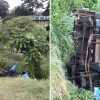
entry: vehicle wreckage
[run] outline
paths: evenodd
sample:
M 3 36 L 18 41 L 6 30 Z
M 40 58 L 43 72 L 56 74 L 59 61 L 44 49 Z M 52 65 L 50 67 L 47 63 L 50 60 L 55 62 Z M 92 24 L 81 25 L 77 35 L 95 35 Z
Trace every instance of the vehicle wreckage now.
M 69 81 L 70 79 L 72 82 L 80 87 L 82 87 L 88 89 L 92 91 L 94 91 L 94 87 L 100 87 L 100 14 L 96 13 L 96 12 L 85 9 L 81 9 L 83 10 L 76 10 L 75 12 L 74 29 L 73 34 L 73 38 L 75 45 L 75 54 L 71 59 L 68 65 L 69 67 L 67 69 Z

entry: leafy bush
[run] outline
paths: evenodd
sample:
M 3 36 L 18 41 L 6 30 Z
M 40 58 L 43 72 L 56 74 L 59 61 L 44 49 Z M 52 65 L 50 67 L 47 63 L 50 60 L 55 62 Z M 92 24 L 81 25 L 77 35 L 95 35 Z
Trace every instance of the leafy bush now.
M 4 25 L 6 21 L 13 19 L 13 17 L 11 16 L 6 16 L 2 21 L 2 22 Z
M 22 53 L 23 55 L 23 57 L 26 63 L 25 62 L 25 66 L 28 65 L 28 67 L 31 67 L 29 68 L 26 68 L 30 74 L 30 75 L 35 77 L 36 78 L 40 79 L 41 78 L 45 78 L 49 76 L 49 73 L 47 74 L 48 76 L 43 76 L 43 77 L 41 76 L 42 72 L 41 64 L 44 57 L 48 55 L 49 49 L 49 45 L 47 40 L 46 39 L 48 34 L 46 30 L 45 30 L 43 26 L 38 25 L 32 21 L 31 17 L 22 16 L 20 17 L 16 17 L 10 20 L 6 21 L 4 25 L 2 26 L 4 27 L 3 34 L 4 36 L 8 36 L 7 38 L 9 42 L 9 47 L 12 49 L 16 48 L 17 52 Z M 48 64 L 44 67 L 48 67 L 48 66 L 49 62 Z M 43 72 L 46 73 L 48 72 Z
M 79 92 L 78 98 L 80 98 L 82 100 L 94 100 L 94 98 L 93 94 L 89 91 L 88 90 L 86 91 L 85 89 L 81 88 L 79 89 L 78 90 L 78 94 Z

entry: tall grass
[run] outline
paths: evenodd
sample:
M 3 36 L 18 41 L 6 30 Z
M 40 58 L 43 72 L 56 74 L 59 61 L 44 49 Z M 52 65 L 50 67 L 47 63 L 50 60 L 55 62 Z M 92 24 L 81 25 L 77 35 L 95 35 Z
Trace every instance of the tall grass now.
M 80 89 L 74 85 L 66 79 L 65 80 L 63 68 L 73 55 L 75 51 L 74 50 L 74 46 L 75 48 L 74 42 L 73 42 L 71 34 L 73 30 L 74 16 L 72 12 L 72 11 L 76 9 L 80 9 L 84 7 L 88 7 L 92 9 L 96 9 L 95 8 L 91 7 L 97 5 L 94 3 L 90 1 L 92 0 L 52 0 L 51 9 L 51 100 L 93 100 L 93 94 L 90 92 L 83 89 Z
M 20 78 L 0 78 L 0 100 L 49 100 L 49 81 L 47 80 L 39 80 L 27 79 L 27 80 Z

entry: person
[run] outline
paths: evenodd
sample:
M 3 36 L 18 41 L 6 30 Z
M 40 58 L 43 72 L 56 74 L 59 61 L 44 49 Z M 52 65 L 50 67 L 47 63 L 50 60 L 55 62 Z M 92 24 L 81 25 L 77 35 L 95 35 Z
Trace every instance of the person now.
M 18 67 L 15 65 L 14 65 L 10 68 L 9 72 L 10 76 L 14 75 L 18 70 Z

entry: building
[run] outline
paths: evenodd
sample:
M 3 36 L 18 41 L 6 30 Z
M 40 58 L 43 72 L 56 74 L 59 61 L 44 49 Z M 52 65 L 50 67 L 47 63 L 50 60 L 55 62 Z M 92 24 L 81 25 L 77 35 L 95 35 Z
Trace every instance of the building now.
M 46 28 L 47 31 L 49 31 L 49 26 L 50 20 L 50 16 L 32 16 L 32 20 L 37 23 L 37 24 L 42 25 Z

